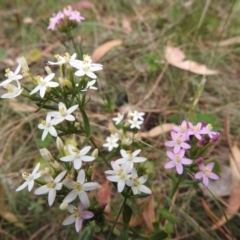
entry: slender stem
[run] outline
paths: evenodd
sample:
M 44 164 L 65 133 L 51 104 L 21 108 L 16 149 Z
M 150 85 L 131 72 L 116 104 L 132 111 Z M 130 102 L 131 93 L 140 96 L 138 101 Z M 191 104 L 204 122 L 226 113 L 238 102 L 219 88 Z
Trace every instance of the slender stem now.
M 126 204 L 127 198 L 125 197 L 120 209 L 115 221 L 110 231 L 106 240 L 110 240 L 111 235 L 114 229 L 120 215 L 122 211 L 125 204 Z

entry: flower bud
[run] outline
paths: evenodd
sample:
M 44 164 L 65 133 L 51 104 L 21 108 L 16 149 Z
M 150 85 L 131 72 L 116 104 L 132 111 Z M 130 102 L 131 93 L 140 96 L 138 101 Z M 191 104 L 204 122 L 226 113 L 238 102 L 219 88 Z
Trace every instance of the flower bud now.
M 201 147 L 207 144 L 207 141 L 203 138 L 198 141 L 198 145 Z
M 62 210 L 66 210 L 67 209 L 69 204 L 66 202 L 62 202 L 59 207 L 61 211 Z
M 204 160 L 203 157 L 201 157 L 197 159 L 196 162 L 199 166 L 200 165 L 202 164 Z
M 70 89 L 72 89 L 72 84 L 68 79 L 64 79 L 64 84 L 62 84 Z
M 39 150 L 41 155 L 44 160 L 48 161 L 52 161 L 53 160 L 53 156 L 52 155 L 46 148 L 43 148 Z
M 97 148 L 92 152 L 91 156 L 92 156 L 96 159 L 98 156 L 99 152 Z
M 52 162 L 51 163 L 52 167 L 57 170 L 60 171 L 62 171 L 62 168 L 60 164 L 56 161 Z
M 48 75 L 52 73 L 52 72 L 49 66 L 45 66 L 45 69 Z
M 23 56 L 17 59 L 18 65 L 19 63 L 23 72 L 29 72 L 29 68 L 25 58 Z
M 65 146 L 63 142 L 60 137 L 57 137 L 56 142 L 57 149 L 58 149 L 62 157 L 63 155 L 64 157 L 64 148 Z
M 210 142 L 215 142 L 219 139 L 220 135 L 219 133 L 215 134 L 210 140 Z

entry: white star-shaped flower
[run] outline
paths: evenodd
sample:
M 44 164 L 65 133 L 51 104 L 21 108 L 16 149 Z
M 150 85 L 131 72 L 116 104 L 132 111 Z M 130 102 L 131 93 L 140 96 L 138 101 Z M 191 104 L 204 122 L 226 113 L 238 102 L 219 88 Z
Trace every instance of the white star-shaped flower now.
M 65 120 L 70 121 L 74 121 L 75 119 L 76 118 L 72 115 L 70 114 L 73 112 L 78 108 L 78 105 L 75 105 L 67 109 L 64 103 L 60 102 L 58 105 L 59 111 L 56 111 L 50 112 L 47 114 L 51 116 L 52 118 L 53 116 L 52 123 L 52 124 L 56 125 Z
M 136 119 L 132 118 L 134 119 L 130 119 L 126 120 L 128 121 L 129 124 L 130 122 L 130 127 L 131 129 L 134 128 L 140 129 L 142 124 L 143 124 L 143 121 L 141 121 L 137 119 Z
M 92 63 L 92 60 L 90 56 L 86 55 L 83 56 L 83 61 L 79 60 L 75 60 L 74 62 L 70 62 L 70 65 L 78 69 L 75 73 L 76 76 L 80 76 L 81 77 L 85 75 L 92 79 L 96 79 L 98 77 L 92 72 L 98 71 L 103 69 L 103 66 L 100 64 Z
M 121 193 L 123 190 L 125 186 L 126 182 L 131 176 L 130 171 L 132 170 L 130 169 L 129 169 L 127 165 L 119 166 L 116 162 L 112 161 L 111 164 L 113 170 L 109 170 L 105 171 L 105 174 L 109 174 L 113 176 L 109 176 L 105 177 L 110 181 L 114 182 L 118 182 L 117 183 L 118 192 Z
M 116 161 L 114 161 L 118 164 L 123 164 L 127 165 L 127 168 L 131 170 L 130 171 L 133 169 L 134 163 L 136 163 L 143 162 L 147 160 L 147 158 L 143 157 L 137 157 L 137 155 L 142 151 L 139 149 L 133 152 L 129 151 L 126 151 L 122 149 L 121 148 L 120 152 L 122 156 L 122 158 L 121 158 Z
M 22 89 L 20 84 L 19 81 L 16 80 L 17 86 L 16 86 L 11 83 L 9 83 L 7 84 L 2 86 L 6 89 L 7 89 L 8 92 L 2 95 L 1 98 L 14 98 L 18 96 L 22 93 L 23 89 Z
M 144 117 L 145 113 L 143 112 L 139 112 L 135 110 L 136 111 L 130 112 L 127 114 L 133 118 L 133 119 L 138 120 L 144 121 L 143 115 Z
M 126 183 L 132 190 L 134 195 L 139 194 L 137 193 L 142 192 L 147 194 L 151 194 L 152 192 L 149 188 L 144 185 L 143 185 L 147 180 L 148 176 L 146 175 L 139 177 L 138 176 L 137 172 L 135 168 L 133 168 L 131 173 L 132 177 L 126 181 Z
M 14 80 L 18 81 L 19 80 L 23 78 L 23 76 L 19 74 L 17 73 L 19 73 L 21 69 L 21 65 L 19 64 L 16 69 L 15 72 L 10 71 L 10 69 L 6 69 L 6 75 L 7 79 L 5 79 L 1 84 L 0 82 L 0 86 L 2 86 L 6 85 L 10 83 Z
M 43 79 L 42 77 L 38 77 L 37 79 L 38 85 L 30 92 L 30 96 L 31 95 L 39 91 L 40 91 L 40 95 L 42 99 L 45 95 L 45 93 L 47 89 L 47 87 L 54 88 L 59 86 L 59 83 L 55 82 L 53 82 L 51 81 L 55 75 L 55 73 L 52 73 L 50 74 Z
M 106 143 L 102 145 L 105 147 L 107 147 L 109 152 L 113 150 L 113 148 L 116 148 L 120 145 L 117 143 L 119 140 L 119 138 L 117 133 L 113 134 L 110 135 L 110 136 L 106 138 Z
M 70 66 L 70 63 L 72 63 L 76 61 L 77 54 L 75 52 L 72 56 L 68 53 L 65 53 L 65 56 L 55 55 L 55 59 L 56 57 L 58 61 L 57 62 L 53 62 L 49 61 L 47 62 L 51 65 L 60 65 L 67 64 L 65 65 Z M 77 61 L 79 61 L 78 59 Z
M 42 136 L 42 142 L 46 137 L 49 132 L 52 136 L 57 137 L 58 135 L 56 130 L 54 126 L 52 125 L 56 125 L 52 123 L 51 117 L 52 116 L 48 115 L 46 116 L 46 120 L 42 120 L 40 124 L 39 123 L 38 128 L 44 130 Z
M 92 146 L 87 146 L 80 150 L 71 144 L 68 144 L 68 150 L 70 154 L 70 155 L 60 158 L 61 161 L 66 162 L 73 162 L 74 167 L 76 170 L 80 169 L 82 165 L 82 161 L 87 162 L 93 161 L 96 158 L 92 156 L 87 156 L 86 154 L 90 151 L 91 147 Z
M 63 183 L 60 182 L 63 178 L 65 175 L 67 171 L 62 171 L 54 180 L 51 175 L 44 176 L 44 178 L 47 182 L 47 184 L 42 186 L 38 188 L 34 191 L 34 194 L 39 195 L 45 194 L 48 193 L 48 203 L 50 207 L 52 205 L 54 201 L 56 196 L 56 192 L 57 190 L 61 190 Z
M 99 186 L 99 184 L 95 182 L 89 182 L 85 183 L 85 171 L 82 169 L 81 169 L 78 174 L 76 182 L 70 180 L 65 182 L 64 185 L 71 189 L 74 189 L 64 198 L 63 202 L 65 202 L 69 203 L 75 200 L 77 197 L 78 196 L 81 202 L 86 208 L 90 206 L 90 202 L 88 196 L 86 192 L 94 190 L 98 188 Z
M 34 180 L 39 178 L 41 175 L 39 171 L 38 173 L 38 171 L 40 167 L 40 163 L 38 163 L 33 170 L 32 173 L 24 172 L 23 171 L 22 176 L 25 181 L 22 185 L 17 188 L 16 191 L 19 191 L 23 189 L 28 186 L 28 191 L 30 192 L 32 189 L 34 185 Z
M 119 113 L 118 112 L 117 117 L 112 118 L 112 119 L 115 123 L 117 125 L 123 120 L 124 116 L 124 114 Z

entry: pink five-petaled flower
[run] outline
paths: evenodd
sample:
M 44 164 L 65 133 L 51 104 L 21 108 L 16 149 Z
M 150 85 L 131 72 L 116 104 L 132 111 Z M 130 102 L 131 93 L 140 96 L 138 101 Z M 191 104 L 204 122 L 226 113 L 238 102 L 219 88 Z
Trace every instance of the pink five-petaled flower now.
M 40 165 L 40 163 L 38 163 L 35 167 L 32 173 L 24 172 L 23 171 L 22 176 L 25 181 L 22 185 L 17 188 L 16 191 L 19 191 L 23 189 L 27 186 L 28 186 L 28 191 L 30 192 L 32 189 L 34 185 L 34 180 L 39 178 L 42 175 L 40 174 L 42 173 L 38 172 Z
M 147 160 L 147 158 L 143 157 L 137 157 L 137 156 L 141 151 L 141 149 L 139 149 L 133 152 L 124 150 L 125 149 L 121 149 L 120 152 L 122 156 L 123 157 L 119 159 L 114 162 L 118 164 L 123 164 L 127 165 L 127 169 L 133 170 L 131 169 L 133 169 L 134 163 L 136 163 L 143 162 Z
M 94 217 L 94 214 L 92 212 L 88 211 L 83 211 L 84 209 L 84 207 L 82 203 L 79 203 L 78 207 L 76 208 L 75 206 L 71 205 L 68 206 L 68 211 L 73 215 L 68 216 L 62 223 L 62 225 L 69 225 L 75 222 L 75 228 L 76 232 L 79 232 L 81 230 L 82 226 L 83 220 L 88 219 L 90 219 Z
M 202 136 L 201 138 L 202 131 L 201 133 L 202 128 L 202 124 L 201 122 L 197 123 L 198 124 L 194 126 L 191 122 L 188 122 L 189 126 L 189 130 L 188 134 L 190 135 L 194 135 L 198 140 L 201 140 Z
M 174 126 L 172 129 L 176 132 L 181 134 L 182 137 L 183 135 L 183 139 L 188 140 L 189 140 L 189 136 L 188 131 L 189 130 L 188 127 L 186 119 L 185 121 L 184 119 L 180 126 Z
M 62 171 L 54 180 L 51 175 L 43 175 L 44 180 L 47 182 L 46 185 L 44 185 L 40 187 L 35 190 L 34 194 L 39 195 L 48 193 L 48 203 L 50 207 L 52 205 L 54 201 L 56 196 L 56 192 L 57 190 L 61 190 L 62 186 L 63 183 L 60 183 L 60 182 L 63 178 L 65 175 L 67 171 Z
M 186 149 L 190 149 L 191 147 L 190 145 L 184 142 L 186 140 L 184 136 L 183 137 L 181 133 L 177 133 L 173 131 L 171 131 L 171 135 L 172 139 L 171 141 L 167 141 L 166 140 L 165 145 L 169 147 L 174 147 L 174 151 L 175 153 L 179 152 L 181 148 Z
M 56 15 L 51 18 L 50 19 L 50 23 L 47 29 L 54 30 L 56 25 L 60 24 L 61 23 L 61 19 L 65 18 L 64 17 L 64 16 L 63 12 L 59 11 Z
M 117 182 L 118 186 L 117 184 L 118 192 L 120 193 L 122 192 L 125 186 L 126 182 L 131 176 L 130 171 L 132 170 L 128 168 L 128 165 L 119 166 L 116 162 L 112 161 L 111 164 L 113 170 L 108 170 L 104 172 L 107 174 L 109 174 L 113 176 L 109 176 L 105 177 L 110 181 L 115 182 Z
M 77 197 L 78 196 L 81 202 L 85 207 L 89 207 L 90 205 L 89 199 L 87 194 L 86 192 L 94 190 L 98 188 L 99 186 L 99 184 L 95 182 L 89 182 L 85 183 L 85 171 L 82 169 L 81 169 L 78 174 L 76 182 L 70 180 L 65 182 L 64 185 L 71 189 L 74 189 L 64 198 L 63 202 L 65 202 L 69 203 L 76 199 Z
M 200 171 L 195 174 L 195 178 L 198 179 L 203 179 L 203 184 L 207 187 L 209 183 L 209 178 L 212 179 L 218 180 L 219 178 L 216 174 L 212 172 L 212 170 L 214 166 L 214 162 L 212 162 L 206 165 L 206 166 L 202 163 L 198 164 Z
M 169 157 L 171 161 L 165 164 L 165 168 L 168 169 L 175 167 L 176 167 L 177 173 L 181 175 L 183 172 L 183 165 L 190 165 L 192 162 L 192 160 L 187 158 L 184 158 L 185 152 L 185 151 L 186 150 L 182 149 L 177 153 L 169 151 L 166 152 L 168 157 Z
M 87 146 L 80 150 L 71 144 L 68 144 L 68 150 L 70 154 L 70 155 L 60 158 L 61 161 L 68 162 L 73 162 L 74 168 L 75 169 L 77 170 L 81 168 L 82 164 L 82 161 L 89 162 L 94 160 L 96 158 L 94 157 L 85 155 L 90 151 L 91 147 L 92 146 Z
M 201 129 L 201 134 L 208 134 L 209 138 L 211 138 L 215 135 L 219 133 L 212 131 L 212 125 L 210 124 L 208 124 Z

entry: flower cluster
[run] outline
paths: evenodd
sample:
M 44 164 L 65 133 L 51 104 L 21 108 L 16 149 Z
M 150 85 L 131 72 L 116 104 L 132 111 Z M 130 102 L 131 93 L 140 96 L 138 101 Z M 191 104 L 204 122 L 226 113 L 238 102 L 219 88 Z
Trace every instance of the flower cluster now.
M 170 160 L 169 162 L 164 165 L 166 169 L 174 168 L 175 167 L 178 174 L 182 174 L 184 169 L 184 165 L 190 165 L 193 163 L 193 159 L 196 159 L 203 155 L 210 143 L 216 141 L 220 135 L 219 133 L 212 131 L 212 125 L 200 122 L 194 125 L 190 122 L 184 120 L 180 126 L 174 126 L 171 133 L 172 140 L 165 142 L 165 146 L 172 148 L 172 151 L 167 151 L 166 153 Z M 196 161 L 200 171 L 194 175 L 196 179 L 203 179 L 204 186 L 208 186 L 208 178 L 218 179 L 218 176 L 212 172 L 213 166 L 214 168 L 214 163 L 209 163 L 206 167 L 202 162 Z
M 51 153 L 45 148 L 40 150 L 42 157 L 51 164 L 52 172 L 49 167 L 44 170 L 39 171 L 40 163 L 37 164 L 32 173 L 23 172 L 22 176 L 25 181 L 21 186 L 16 189 L 16 191 L 23 190 L 26 186 L 30 192 L 34 185 L 34 181 L 38 179 L 37 183 L 41 185 L 33 193 L 37 195 L 48 194 L 48 202 L 49 206 L 52 206 L 55 200 L 61 198 L 61 208 L 64 209 L 68 208 L 69 212 L 73 214 L 63 221 L 63 225 L 67 225 L 75 222 L 75 227 L 77 232 L 80 231 L 82 224 L 82 220 L 94 217 L 94 213 L 87 211 L 83 211 L 84 208 L 90 208 L 90 202 L 87 192 L 98 189 L 100 185 L 95 182 L 86 182 L 86 174 L 84 169 L 80 169 L 82 166 L 82 161 L 87 162 L 94 161 L 95 157 L 85 155 L 90 151 L 91 147 L 90 146 L 84 147 L 81 151 L 71 145 L 65 146 L 60 138 L 57 138 L 57 146 L 60 152 L 65 153 L 67 149 L 70 152 L 65 156 L 54 159 Z M 60 161 L 69 162 L 68 168 L 66 170 Z M 68 204 L 73 202 L 78 203 L 78 208 L 75 208 L 72 204 Z M 62 196 L 66 196 L 63 199 Z M 61 190 L 64 189 L 64 192 Z
M 47 29 L 52 30 L 54 30 L 56 26 L 56 25 L 62 27 L 64 26 L 62 25 L 66 25 L 66 27 L 69 27 L 70 24 L 72 23 L 72 24 L 81 22 L 85 18 L 81 16 L 80 12 L 73 10 L 71 6 L 67 6 L 69 7 L 63 9 L 63 11 L 59 11 L 58 13 L 51 18 L 50 19 L 50 23 Z
M 124 190 L 125 185 L 126 185 L 131 188 L 132 191 L 134 195 L 139 193 L 140 192 L 148 194 L 151 194 L 151 190 L 143 184 L 147 181 L 147 175 L 142 176 L 138 177 L 137 171 L 134 165 L 134 164 L 143 162 L 147 160 L 147 158 L 143 157 L 137 157 L 137 155 L 142 151 L 139 149 L 133 152 L 122 149 L 120 152 L 122 157 L 116 161 L 112 161 L 111 164 L 113 170 L 109 170 L 105 171 L 108 180 L 113 182 L 117 182 L 117 188 L 120 193 Z
M 125 120 L 124 118 L 124 114 L 118 113 L 116 117 L 112 118 L 113 121 L 118 129 L 118 132 L 112 134 L 106 138 L 106 142 L 103 146 L 108 148 L 108 151 L 112 151 L 114 148 L 118 148 L 119 146 L 119 141 L 121 141 L 121 144 L 127 146 L 131 145 L 133 141 L 132 142 L 132 137 L 129 136 L 128 131 L 135 131 L 136 129 L 140 129 L 144 121 L 143 115 L 144 117 L 145 113 L 143 112 L 139 112 L 135 110 L 136 111 L 131 111 L 127 114 L 127 118 Z

